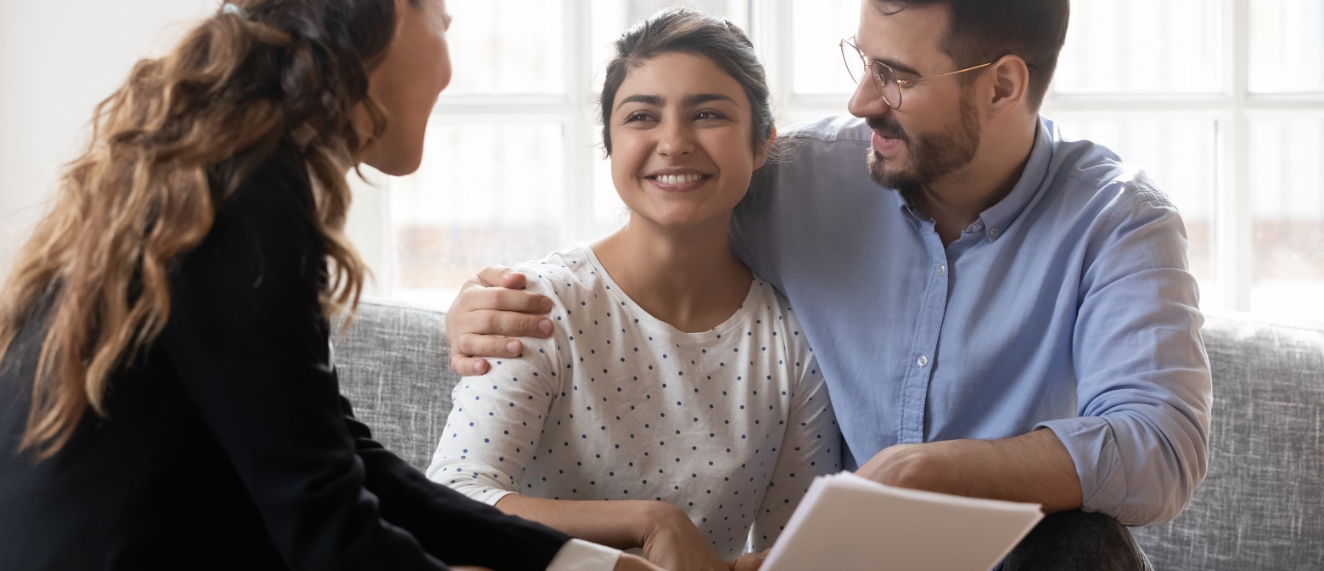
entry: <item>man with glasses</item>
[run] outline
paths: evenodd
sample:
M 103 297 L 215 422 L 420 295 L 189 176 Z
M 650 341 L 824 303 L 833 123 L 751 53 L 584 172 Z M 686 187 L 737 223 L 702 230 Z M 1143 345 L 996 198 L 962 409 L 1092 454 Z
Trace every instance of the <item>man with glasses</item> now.
M 1187 270 L 1185 228 L 1175 208 L 1145 175 L 1097 144 L 1061 140 L 1052 122 L 1038 114 L 1066 34 L 1069 0 L 863 0 L 859 33 L 840 44 L 847 68 L 858 83 L 848 108 L 857 119 L 835 118 L 789 130 L 789 158 L 766 169 L 736 213 L 731 241 L 743 260 L 790 298 L 821 363 L 848 449 L 843 460 L 860 474 L 887 484 L 963 495 L 1043 504 L 1048 516 L 1002 565 L 1004 569 L 1137 569 L 1149 567 L 1125 526 L 1163 523 L 1178 516 L 1204 477 L 1211 401 L 1210 371 L 1202 345 L 1196 283 Z M 491 269 L 467 287 L 448 315 L 456 371 L 470 375 L 486 366 L 470 355 L 510 356 L 520 344 L 487 334 L 546 336 L 539 298 L 493 286 L 520 287 L 520 278 Z

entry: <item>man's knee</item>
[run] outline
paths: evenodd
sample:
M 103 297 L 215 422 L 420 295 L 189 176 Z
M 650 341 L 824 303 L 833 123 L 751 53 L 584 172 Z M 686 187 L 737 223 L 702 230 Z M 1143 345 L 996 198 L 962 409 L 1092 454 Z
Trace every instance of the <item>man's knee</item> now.
M 1075 510 L 1051 515 L 1044 518 L 1011 553 L 1003 562 L 1002 571 L 1024 571 L 1046 569 L 1105 571 L 1152 571 L 1150 565 L 1127 528 L 1116 520 L 1106 515 Z

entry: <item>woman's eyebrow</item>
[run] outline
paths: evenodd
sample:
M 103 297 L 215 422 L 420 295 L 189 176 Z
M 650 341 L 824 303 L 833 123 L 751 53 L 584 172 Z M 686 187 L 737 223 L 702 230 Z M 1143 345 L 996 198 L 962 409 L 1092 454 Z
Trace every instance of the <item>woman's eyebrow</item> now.
M 637 102 L 656 107 L 663 107 L 666 101 L 660 96 L 652 95 L 637 94 L 625 97 L 617 107 L 618 109 L 628 103 Z
M 727 101 L 735 104 L 735 100 L 725 94 L 715 93 L 704 93 L 702 94 L 696 94 L 688 96 L 684 99 L 684 105 L 688 107 L 697 105 L 713 101 Z
M 716 93 L 702 93 L 690 95 L 684 98 L 683 105 L 687 107 L 698 105 L 713 101 L 724 101 L 735 103 L 733 98 L 724 94 Z M 628 103 L 643 103 L 650 106 L 661 107 L 665 106 L 666 101 L 663 97 L 652 95 L 637 94 L 625 97 L 617 107 L 618 109 Z

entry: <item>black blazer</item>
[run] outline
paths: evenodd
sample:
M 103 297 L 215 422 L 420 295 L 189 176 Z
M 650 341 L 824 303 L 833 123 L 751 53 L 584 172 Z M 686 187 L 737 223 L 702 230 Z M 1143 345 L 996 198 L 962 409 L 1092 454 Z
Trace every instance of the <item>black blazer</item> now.
M 339 392 L 336 374 L 328 365 L 328 327 L 317 300 L 325 272 L 323 249 L 313 223 L 313 198 L 309 181 L 296 155 L 286 149 L 264 163 L 221 208 L 205 241 L 171 269 L 171 312 L 164 332 L 145 353 L 112 377 L 103 418 L 88 410 L 67 446 L 45 462 L 15 451 L 26 422 L 46 311 L 40 307 L 13 343 L 0 372 L 0 568 L 6 571 L 104 569 L 447 569 L 444 563 L 516 570 L 545 568 L 569 536 L 502 513 L 431 481 L 377 443 Z

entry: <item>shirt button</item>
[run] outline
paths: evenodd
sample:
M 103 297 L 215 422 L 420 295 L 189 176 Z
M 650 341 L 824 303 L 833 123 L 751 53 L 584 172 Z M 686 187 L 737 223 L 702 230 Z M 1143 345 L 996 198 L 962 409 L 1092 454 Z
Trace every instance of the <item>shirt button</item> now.
M 990 237 L 994 239 L 998 238 L 1000 234 L 1000 230 L 995 227 L 990 229 L 989 233 Z
M 945 276 L 947 272 L 945 265 L 940 265 L 938 269 L 938 275 L 941 276 Z
M 928 362 L 928 358 L 925 356 L 920 356 L 917 361 L 917 363 L 920 367 L 924 367 L 926 366 Z
M 970 230 L 974 232 L 978 232 L 982 230 L 983 228 L 982 222 L 981 224 L 977 222 L 971 226 Z

